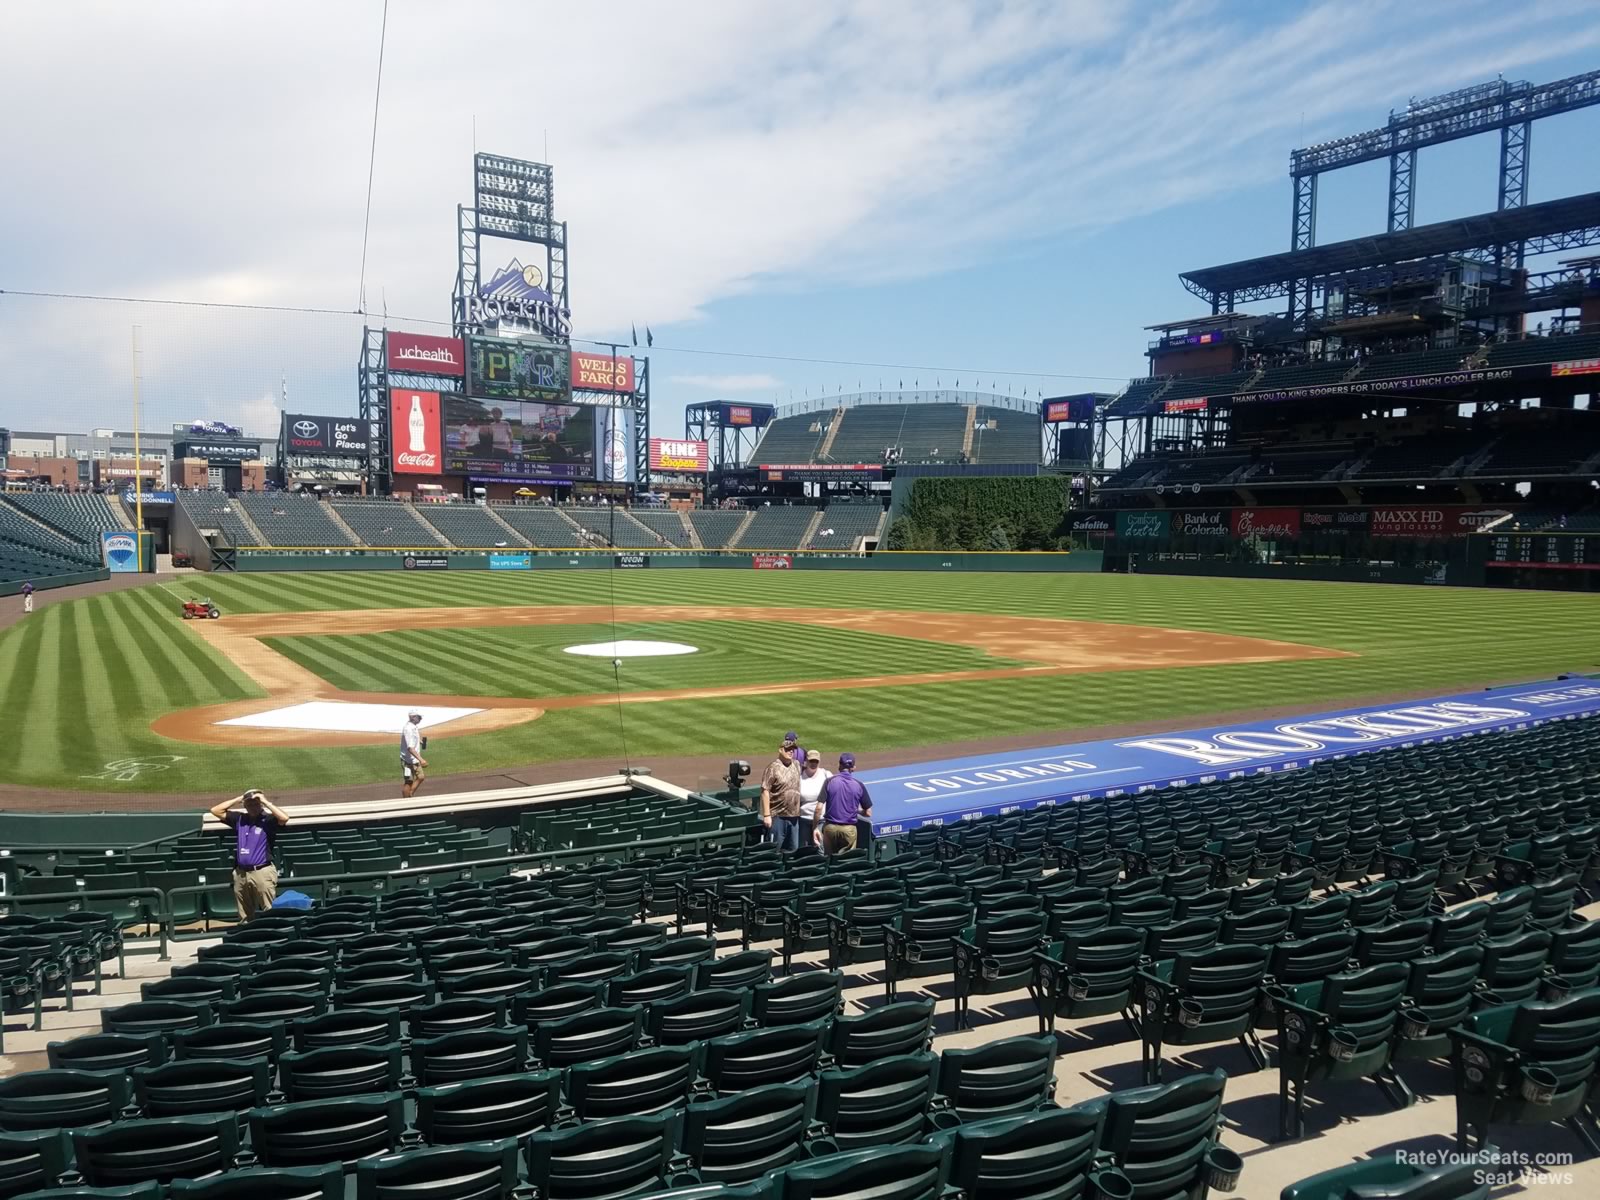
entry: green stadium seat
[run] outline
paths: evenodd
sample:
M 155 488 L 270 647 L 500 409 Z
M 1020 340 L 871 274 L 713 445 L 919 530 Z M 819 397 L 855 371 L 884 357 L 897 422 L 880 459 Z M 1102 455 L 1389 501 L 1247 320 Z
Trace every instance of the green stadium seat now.
M 395 1150 L 406 1128 L 404 1098 L 400 1092 L 271 1106 L 252 1110 L 248 1116 L 251 1149 L 261 1164 L 270 1167 L 314 1167 L 336 1162 L 348 1170 L 359 1160 Z
M 923 1139 L 936 1118 L 938 1056 L 926 1051 L 913 1054 L 888 1057 L 858 1068 L 822 1070 L 816 1081 L 816 1118 L 822 1125 L 820 1136 L 839 1150 L 848 1151 L 876 1146 L 908 1144 Z
M 106 1123 L 124 1116 L 132 1095 L 127 1077 L 116 1071 L 91 1071 L 55 1068 L 26 1072 L 0 1080 L 0 1130 L 9 1133 L 71 1127 L 84 1127 Z
M 1106 1114 L 1104 1102 L 1076 1107 L 968 1123 L 938 1134 L 935 1141 L 949 1149 L 949 1185 L 970 1196 L 992 1197 L 996 1200 L 1069 1200 L 1081 1196 L 1112 1197 L 1132 1193 L 1132 1184 L 1114 1168 L 1103 1170 L 1095 1158 Z
M 171 1200 L 343 1200 L 345 1188 L 344 1168 L 335 1163 L 317 1167 L 289 1168 L 249 1168 L 231 1171 L 211 1179 L 194 1180 L 174 1179 L 169 1190 Z
M 553 1127 L 561 1113 L 561 1072 L 549 1070 L 491 1077 L 442 1086 L 420 1088 L 415 1091 L 417 1129 L 429 1145 L 446 1145 L 509 1138 L 523 1139 L 530 1134 Z
M 173 1179 L 198 1177 L 227 1170 L 233 1166 L 239 1150 L 238 1121 L 232 1113 L 176 1116 L 159 1119 L 122 1121 L 90 1129 L 76 1129 L 71 1132 L 76 1169 L 90 1187 L 115 1187 L 147 1182 L 170 1183 Z

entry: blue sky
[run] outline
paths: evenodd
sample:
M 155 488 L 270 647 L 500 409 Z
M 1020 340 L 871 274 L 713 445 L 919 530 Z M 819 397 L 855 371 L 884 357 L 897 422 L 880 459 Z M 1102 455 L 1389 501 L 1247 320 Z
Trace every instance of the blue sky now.
M 1600 26 L 1591 3 L 1066 3 L 1042 0 L 936 5 L 818 0 L 801 8 L 754 3 L 473 4 L 471 25 L 440 5 L 391 0 L 364 285 L 371 310 L 442 322 L 454 266 L 454 204 L 469 198 L 472 146 L 555 163 L 559 212 L 572 226 L 571 287 L 577 335 L 603 339 L 653 327 L 654 432 L 678 435 L 683 404 L 717 398 L 784 402 L 878 383 L 996 383 L 1000 392 L 1107 390 L 1144 369 L 1145 324 L 1200 314 L 1178 271 L 1288 248 L 1290 148 L 1382 124 L 1393 105 L 1495 77 L 1547 80 L 1600 66 Z M 13 12 L 0 58 L 1 127 L 0 288 L 353 310 L 357 305 L 380 3 L 125 6 L 72 1 Z M 359 315 L 273 313 L 0 296 L 0 425 L 23 428 L 128 424 L 135 324 L 147 426 L 217 416 L 273 433 L 283 377 L 293 410 L 352 414 Z M 1427 222 L 1494 208 L 1497 143 L 1492 135 L 1422 153 L 1416 220 Z M 1600 109 L 1535 126 L 1530 199 L 1600 189 Z M 1323 178 L 1318 241 L 1383 231 L 1386 167 L 1380 162 Z M 908 367 L 848 367 L 783 359 L 876 360 Z

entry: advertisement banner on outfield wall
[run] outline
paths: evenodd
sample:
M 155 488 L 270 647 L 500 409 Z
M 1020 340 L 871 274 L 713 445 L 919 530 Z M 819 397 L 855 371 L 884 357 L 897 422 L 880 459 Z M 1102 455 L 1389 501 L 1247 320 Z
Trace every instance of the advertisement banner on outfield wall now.
M 1165 540 L 1169 535 L 1171 514 L 1164 510 L 1143 510 L 1139 511 L 1119 511 L 1116 517 L 1116 534 L 1119 539 L 1132 540 Z
M 402 562 L 403 569 L 409 571 L 447 570 L 451 564 L 448 557 L 442 555 L 434 556 L 424 556 L 406 555 Z
M 1299 509 L 1282 507 L 1256 508 L 1236 508 L 1232 512 L 1232 534 L 1240 539 L 1265 538 L 1294 538 L 1299 536 L 1301 530 Z
M 705 472 L 709 470 L 708 444 L 704 441 L 651 438 L 649 442 L 649 466 L 652 471 L 693 472 Z
M 1172 531 L 1174 535 L 1191 538 L 1227 538 L 1231 532 L 1230 512 L 1226 509 L 1190 509 L 1175 513 L 1172 520 Z
M 441 473 L 443 466 L 440 394 L 436 391 L 418 391 L 407 389 L 391 389 L 390 433 L 392 470 L 394 474 L 436 475 Z
M 1115 519 L 1114 514 L 1102 512 L 1080 513 L 1070 515 L 1068 528 L 1070 533 L 1079 535 L 1094 534 L 1109 534 L 1115 530 Z
M 140 569 L 137 537 L 133 534 L 124 532 L 102 531 L 102 549 L 105 566 L 110 573 L 137 573 Z
M 1301 532 L 1306 535 L 1366 535 L 1370 532 L 1372 510 L 1365 508 L 1322 507 L 1301 509 Z
M 466 358 L 462 339 L 458 338 L 390 331 L 385 336 L 385 354 L 386 368 L 390 371 L 460 377 L 464 376 Z
M 1489 506 L 1455 505 L 1419 506 L 1406 507 L 1374 507 L 1371 511 L 1371 534 L 1378 537 L 1421 537 L 1430 538 L 1464 536 L 1476 532 L 1485 525 L 1505 515 L 1506 509 Z
M 532 569 L 532 559 L 531 554 L 490 553 L 488 557 L 488 566 L 491 571 L 504 571 L 509 570 L 526 571 Z
M 621 569 L 640 569 L 649 567 L 651 561 L 649 555 L 641 553 L 617 553 L 614 557 L 614 567 Z
M 790 569 L 793 565 L 793 556 L 786 554 L 754 554 L 752 558 L 752 568 L 760 570 L 767 569 Z

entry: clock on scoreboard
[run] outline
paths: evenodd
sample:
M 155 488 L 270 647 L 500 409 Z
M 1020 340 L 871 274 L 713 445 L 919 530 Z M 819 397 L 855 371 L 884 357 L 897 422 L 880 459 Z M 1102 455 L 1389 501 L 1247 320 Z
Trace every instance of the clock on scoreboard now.
M 1536 569 L 1556 569 L 1573 570 L 1600 569 L 1600 535 L 1585 536 L 1578 534 L 1492 534 L 1488 566 Z

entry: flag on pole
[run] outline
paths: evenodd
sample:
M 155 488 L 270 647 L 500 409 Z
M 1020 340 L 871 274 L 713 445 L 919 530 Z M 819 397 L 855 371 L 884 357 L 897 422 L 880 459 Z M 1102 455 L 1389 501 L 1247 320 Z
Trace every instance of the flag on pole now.
M 637 331 L 636 325 L 631 325 L 632 345 L 636 348 L 638 344 Z
M 653 334 L 648 324 L 646 329 L 647 347 L 653 347 Z

